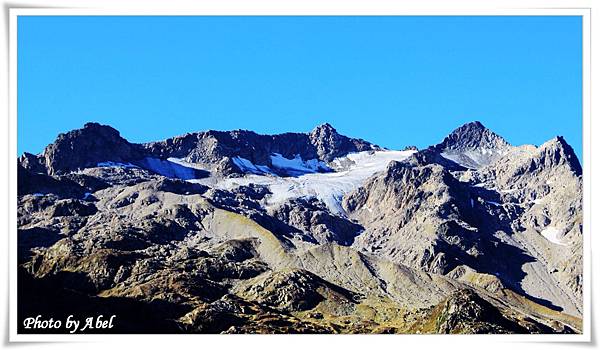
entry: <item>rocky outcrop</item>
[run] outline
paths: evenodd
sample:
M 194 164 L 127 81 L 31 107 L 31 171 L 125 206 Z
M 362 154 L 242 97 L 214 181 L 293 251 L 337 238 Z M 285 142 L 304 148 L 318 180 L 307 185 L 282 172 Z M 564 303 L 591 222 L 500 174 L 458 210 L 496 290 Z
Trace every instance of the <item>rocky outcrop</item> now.
M 553 333 L 552 329 L 534 321 L 529 323 L 528 328 L 521 325 L 516 320 L 507 318 L 501 313 L 499 309 L 487 301 L 471 290 L 467 289 L 462 289 L 453 293 L 442 303 L 437 308 L 433 313 L 435 317 L 435 329 L 436 333 L 449 334 L 483 334 L 530 333 Z
M 503 138 L 485 127 L 480 121 L 474 121 L 463 125 L 451 132 L 438 146 L 442 151 L 462 151 L 473 150 L 481 148 L 486 149 L 501 149 L 510 146 Z
M 326 162 L 329 162 L 336 158 L 352 152 L 359 152 L 375 149 L 379 148 L 361 139 L 353 139 L 339 134 L 330 124 L 326 123 L 318 126 L 310 132 L 309 136 L 310 144 L 315 147 L 318 158 Z
M 364 229 L 359 225 L 352 222 L 345 218 L 330 213 L 325 204 L 314 198 L 298 198 L 285 203 L 274 209 L 272 215 L 290 226 L 299 230 L 302 234 L 302 238 L 311 242 L 323 244 L 330 242 L 334 242 L 341 245 L 351 245 L 355 238 Z
M 344 206 L 351 216 L 357 219 L 365 228 L 354 244 L 357 248 L 384 256 L 392 261 L 431 272 L 446 273 L 456 266 L 459 262 L 470 264 L 480 250 L 480 233 L 465 220 L 469 217 L 470 198 L 468 187 L 458 181 L 443 167 L 436 164 L 416 167 L 400 162 L 392 162 L 383 174 L 369 179 L 364 186 L 352 193 L 344 199 Z
M 103 125 L 96 123 L 86 123 L 83 128 L 71 131 L 63 134 L 59 134 L 55 142 L 47 146 L 42 154 L 43 164 L 50 175 L 62 174 L 71 171 L 88 167 L 94 167 L 101 162 L 129 162 L 136 159 L 140 159 L 143 155 L 139 147 L 130 143 L 120 136 L 119 132 L 112 127 Z
M 291 269 L 293 270 L 283 270 L 269 273 L 241 284 L 237 287 L 238 293 L 246 298 L 283 311 L 300 311 L 313 309 L 321 302 L 327 300 L 336 299 L 336 302 L 346 304 L 346 307 L 352 308 L 356 302 L 354 293 L 327 282 L 315 275 L 307 271 L 303 270 Z
M 458 164 L 467 168 L 477 169 L 490 164 L 507 152 L 511 147 L 504 139 L 485 127 L 480 122 L 476 121 L 464 125 L 456 129 L 451 133 L 439 144 L 434 147 L 445 157 L 453 161 Z
M 45 159 L 39 155 L 37 156 L 27 152 L 24 152 L 22 156 L 18 160 L 19 166 L 25 169 L 34 173 L 38 173 L 45 174 L 47 173 L 47 169 L 45 168 L 44 161 Z
M 86 188 L 82 186 L 78 183 L 66 177 L 55 177 L 47 175 L 43 173 L 36 173 L 18 164 L 17 167 L 17 191 L 19 196 L 26 195 L 36 195 L 41 196 L 47 194 L 54 194 L 60 197 L 67 198 L 69 197 L 82 198 L 86 192 Z

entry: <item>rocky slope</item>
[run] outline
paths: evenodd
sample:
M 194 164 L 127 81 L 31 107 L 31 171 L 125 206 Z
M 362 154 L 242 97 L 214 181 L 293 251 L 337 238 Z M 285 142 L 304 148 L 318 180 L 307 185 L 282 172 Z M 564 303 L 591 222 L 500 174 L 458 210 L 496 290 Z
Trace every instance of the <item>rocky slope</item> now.
M 18 162 L 19 319 L 41 313 L 62 317 L 75 312 L 117 314 L 116 332 L 286 333 L 570 333 L 582 330 L 582 174 L 576 155 L 560 136 L 540 146 L 513 146 L 476 121 L 456 129 L 439 144 L 423 150 L 387 151 L 362 140 L 341 136 L 328 123 L 306 134 L 259 135 L 249 131 L 206 131 L 146 144 L 131 144 L 110 127 L 93 123 L 61 135 L 39 155 L 24 154 Z M 140 313 L 153 315 L 141 321 L 134 316 Z
M 481 124 L 473 123 L 457 129 L 440 144 L 431 149 L 446 151 L 451 143 L 452 149 L 472 155 L 483 146 L 497 158 L 479 163 L 479 169 L 468 169 L 466 165 L 475 163 L 467 160 L 462 171 L 440 165 L 413 161 L 419 153 L 403 162 L 391 162 L 385 172 L 371 178 L 362 186 L 346 197 L 344 203 L 350 216 L 366 228 L 354 245 L 357 249 L 378 254 L 396 262 L 427 271 L 444 274 L 461 265 L 496 276 L 506 285 L 545 304 L 575 315 L 581 315 L 582 237 L 582 198 L 581 167 L 571 147 L 560 136 L 538 147 L 532 146 L 513 147 L 489 131 L 480 131 Z M 475 126 L 478 130 L 475 134 L 481 142 L 473 142 L 472 137 L 457 137 L 466 130 L 472 131 Z M 464 162 L 467 156 L 454 159 Z

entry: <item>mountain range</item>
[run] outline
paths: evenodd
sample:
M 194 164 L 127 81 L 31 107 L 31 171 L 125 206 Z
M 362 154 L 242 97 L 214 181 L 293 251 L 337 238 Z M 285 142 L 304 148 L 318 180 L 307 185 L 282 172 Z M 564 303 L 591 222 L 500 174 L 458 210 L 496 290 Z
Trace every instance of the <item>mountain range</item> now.
M 42 314 L 64 317 L 77 312 L 116 314 L 115 333 L 579 333 L 582 329 L 583 301 L 582 168 L 571 146 L 560 135 L 540 145 L 514 145 L 476 121 L 458 127 L 438 144 L 419 150 L 412 146 L 392 151 L 363 140 L 340 135 L 330 124 L 321 124 L 310 132 L 261 135 L 247 130 L 197 132 L 149 143 L 130 143 L 113 127 L 92 123 L 60 135 L 38 155 L 24 153 L 18 160 L 18 203 L 19 319 Z

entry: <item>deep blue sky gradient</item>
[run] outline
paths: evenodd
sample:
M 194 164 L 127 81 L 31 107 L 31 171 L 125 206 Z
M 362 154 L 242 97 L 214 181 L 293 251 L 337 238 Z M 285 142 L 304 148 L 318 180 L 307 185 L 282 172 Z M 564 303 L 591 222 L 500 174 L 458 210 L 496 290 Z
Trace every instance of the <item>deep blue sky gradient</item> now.
M 563 135 L 582 159 L 581 77 L 582 73 L 581 17 L 480 16 L 476 17 L 28 17 L 18 18 L 18 152 L 38 153 L 60 133 L 80 127 L 87 121 L 96 121 L 116 127 L 126 139 L 135 142 L 158 140 L 189 132 L 210 129 L 249 129 L 260 133 L 305 132 L 324 122 L 329 122 L 342 134 L 362 138 L 391 149 L 414 145 L 420 148 L 436 143 L 455 128 L 468 121 L 478 120 L 514 144 L 540 144 L 557 135 Z

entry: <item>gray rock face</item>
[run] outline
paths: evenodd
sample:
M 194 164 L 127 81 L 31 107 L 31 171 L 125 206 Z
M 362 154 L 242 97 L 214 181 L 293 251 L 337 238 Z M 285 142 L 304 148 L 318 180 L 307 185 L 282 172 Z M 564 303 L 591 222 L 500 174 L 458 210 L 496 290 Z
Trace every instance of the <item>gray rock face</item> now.
M 315 147 L 318 158 L 326 162 L 330 162 L 335 158 L 345 155 L 352 152 L 360 152 L 379 148 L 361 139 L 355 139 L 340 135 L 330 124 L 326 123 L 318 126 L 310 132 L 309 136 L 310 144 Z
M 60 174 L 79 169 L 96 166 L 100 162 L 112 161 L 115 162 L 128 162 L 131 160 L 142 158 L 142 154 L 139 148 L 121 137 L 118 131 L 108 126 L 101 125 L 97 123 L 87 123 L 82 129 L 74 130 L 64 134 L 60 134 L 54 143 L 47 146 L 42 155 L 44 164 L 49 175 Z
M 352 292 L 328 283 L 319 277 L 307 271 L 298 269 L 292 269 L 269 273 L 241 284 L 237 287 L 240 291 L 239 293 L 251 300 L 255 300 L 272 307 L 285 311 L 293 311 L 308 310 L 312 309 L 320 303 L 333 295 L 342 300 L 350 309 L 357 303 L 353 300 L 356 296 Z
M 492 333 L 497 334 L 522 333 L 553 333 L 552 329 L 545 325 L 532 320 L 522 321 L 520 322 L 510 317 L 505 316 L 495 307 L 490 303 L 472 291 L 467 289 L 453 292 L 441 306 L 436 318 L 436 328 L 439 333 L 448 334 L 488 334 Z M 573 330 L 563 328 L 563 332 L 569 333 Z
M 350 216 L 365 228 L 353 245 L 358 249 L 384 256 L 392 261 L 430 272 L 445 274 L 462 264 L 483 273 L 497 275 L 504 284 L 519 292 L 528 294 L 546 305 L 577 315 L 581 313 L 582 249 L 581 204 L 582 196 L 581 167 L 571 147 L 560 136 L 538 147 L 530 146 L 513 147 L 478 123 L 471 123 L 457 129 L 439 145 L 417 153 L 403 162 L 390 164 L 385 172 L 372 178 L 344 199 L 344 204 Z M 464 152 L 484 147 L 494 156 L 476 164 L 456 156 L 454 160 L 463 164 L 462 169 L 443 161 L 449 151 Z
M 474 121 L 463 125 L 456 129 L 445 138 L 438 146 L 444 151 L 463 151 L 472 150 L 480 148 L 491 149 L 499 149 L 508 147 L 509 145 L 503 138 L 485 127 L 479 121 Z
M 365 227 L 365 231 L 357 239 L 355 243 L 356 247 L 385 257 L 393 261 L 423 270 L 442 274 L 449 271 L 460 263 L 476 258 L 481 249 L 478 244 L 480 233 L 475 230 L 467 220 L 470 197 L 468 188 L 457 180 L 443 167 L 436 164 L 416 167 L 400 162 L 392 162 L 384 173 L 371 179 L 363 186 L 345 198 L 344 205 L 347 211 Z
M 43 173 L 35 173 L 19 165 L 17 165 L 18 186 L 17 190 L 19 195 L 24 195 L 28 194 L 33 195 L 42 195 L 51 193 L 64 198 L 71 197 L 81 198 L 84 194 L 86 192 L 84 187 L 80 186 L 78 183 L 67 178 L 55 177 L 50 176 Z
M 456 129 L 435 147 L 444 157 L 453 161 L 467 168 L 478 169 L 493 162 L 506 152 L 511 146 L 501 137 L 483 126 L 480 122 L 476 121 L 464 125 Z
M 560 286 L 561 294 L 566 295 L 581 311 L 582 299 L 582 260 L 583 256 L 582 213 L 582 184 L 581 167 L 572 149 L 562 137 L 557 137 L 538 147 L 524 146 L 516 149 L 481 171 L 481 177 L 502 194 L 503 200 L 521 208 L 522 212 L 515 224 L 517 233 L 516 238 L 537 260 L 546 262 L 543 270 L 549 273 L 551 277 L 544 278 L 553 279 Z M 533 281 L 526 279 L 523 284 L 534 289 Z M 540 233 L 544 238 L 540 243 Z
M 46 174 L 47 171 L 44 165 L 44 160 L 41 156 L 37 156 L 30 153 L 25 152 L 20 158 L 19 156 L 18 164 L 22 167 L 34 173 L 39 173 Z
M 451 159 L 445 154 L 443 154 L 437 146 L 431 146 L 427 148 L 419 151 L 410 156 L 405 162 L 413 166 L 423 166 L 429 164 L 436 164 L 440 165 L 449 170 L 453 170 L 458 171 L 466 170 L 468 168 Z
M 272 214 L 274 217 L 299 230 L 303 239 L 313 242 L 324 244 L 330 242 L 334 242 L 341 245 L 351 245 L 354 239 L 362 230 L 361 226 L 342 217 L 331 214 L 324 204 L 313 198 L 310 199 L 300 198 L 285 203 L 274 210 Z
M 135 165 L 156 172 L 148 161 L 150 157 L 160 162 L 170 158 L 183 158 L 187 161 L 204 167 L 220 175 L 243 174 L 246 169 L 240 168 L 232 158 L 242 158 L 257 165 L 272 166 L 271 155 L 277 153 L 288 159 L 293 159 L 298 156 L 305 160 L 317 159 L 326 163 L 337 157 L 353 152 L 377 149 L 377 147 L 361 139 L 354 139 L 341 135 L 329 124 L 320 125 L 308 134 L 300 133 L 286 133 L 278 135 L 260 135 L 247 130 L 221 131 L 211 131 L 187 134 L 162 141 L 143 144 L 133 144 L 121 137 L 118 131 L 109 126 L 101 125 L 97 123 L 87 123 L 84 127 L 58 136 L 54 143 L 47 146 L 43 153 L 37 156 L 26 153 L 18 160 L 21 166 L 35 173 L 39 172 L 54 175 L 66 174 L 72 171 L 94 167 L 99 163 L 110 162 Z M 286 175 L 284 171 L 272 167 L 273 172 Z M 203 177 L 199 173 L 196 178 Z
M 503 139 L 476 122 L 458 128 L 440 144 L 415 152 L 385 152 L 368 142 L 339 135 L 328 123 L 306 134 L 259 135 L 249 131 L 206 131 L 141 145 L 128 143 L 112 128 L 94 124 L 62 135 L 40 155 L 23 154 L 18 165 L 18 230 L 19 296 L 25 313 L 78 311 L 93 314 L 109 310 L 119 314 L 118 331 L 226 333 L 558 333 L 581 332 L 583 257 L 582 218 L 582 170 L 572 148 L 560 136 L 540 146 L 509 146 Z M 274 174 L 244 175 L 234 160 L 238 156 L 258 165 L 270 166 L 271 154 L 337 163 L 337 172 L 284 178 Z M 181 180 L 177 175 L 187 171 L 168 163 L 170 157 L 181 158 L 211 173 L 209 178 Z M 360 151 L 369 151 L 343 159 L 354 167 L 382 159 L 371 177 L 335 158 Z M 298 196 L 272 202 L 273 197 L 286 195 L 309 181 L 317 181 Z M 331 183 L 349 190 L 346 195 L 318 196 L 320 190 L 331 195 Z M 332 212 L 329 200 L 341 205 L 340 211 Z M 142 323 L 131 315 L 150 314 Z
M 329 124 L 324 124 L 317 127 L 308 134 L 296 133 L 287 133 L 276 135 L 260 135 L 251 131 L 241 130 L 236 130 L 228 132 L 212 131 L 190 134 L 144 145 L 149 154 L 163 158 L 172 157 L 183 158 L 192 163 L 214 164 L 226 161 L 227 165 L 222 167 L 225 174 L 232 172 L 239 173 L 243 170 L 234 165 L 229 163 L 231 158 L 241 157 L 257 165 L 271 166 L 271 155 L 277 153 L 288 159 L 298 156 L 305 160 L 316 159 L 326 162 L 330 161 L 337 157 L 353 152 L 358 152 L 372 149 L 376 147 L 363 140 L 351 138 L 341 135 Z
M 485 127 L 480 122 L 476 121 L 464 125 L 454 130 L 440 143 L 422 150 L 416 153 L 408 160 L 412 165 L 439 164 L 450 170 L 479 169 L 487 165 L 492 163 L 512 148 L 503 138 Z

